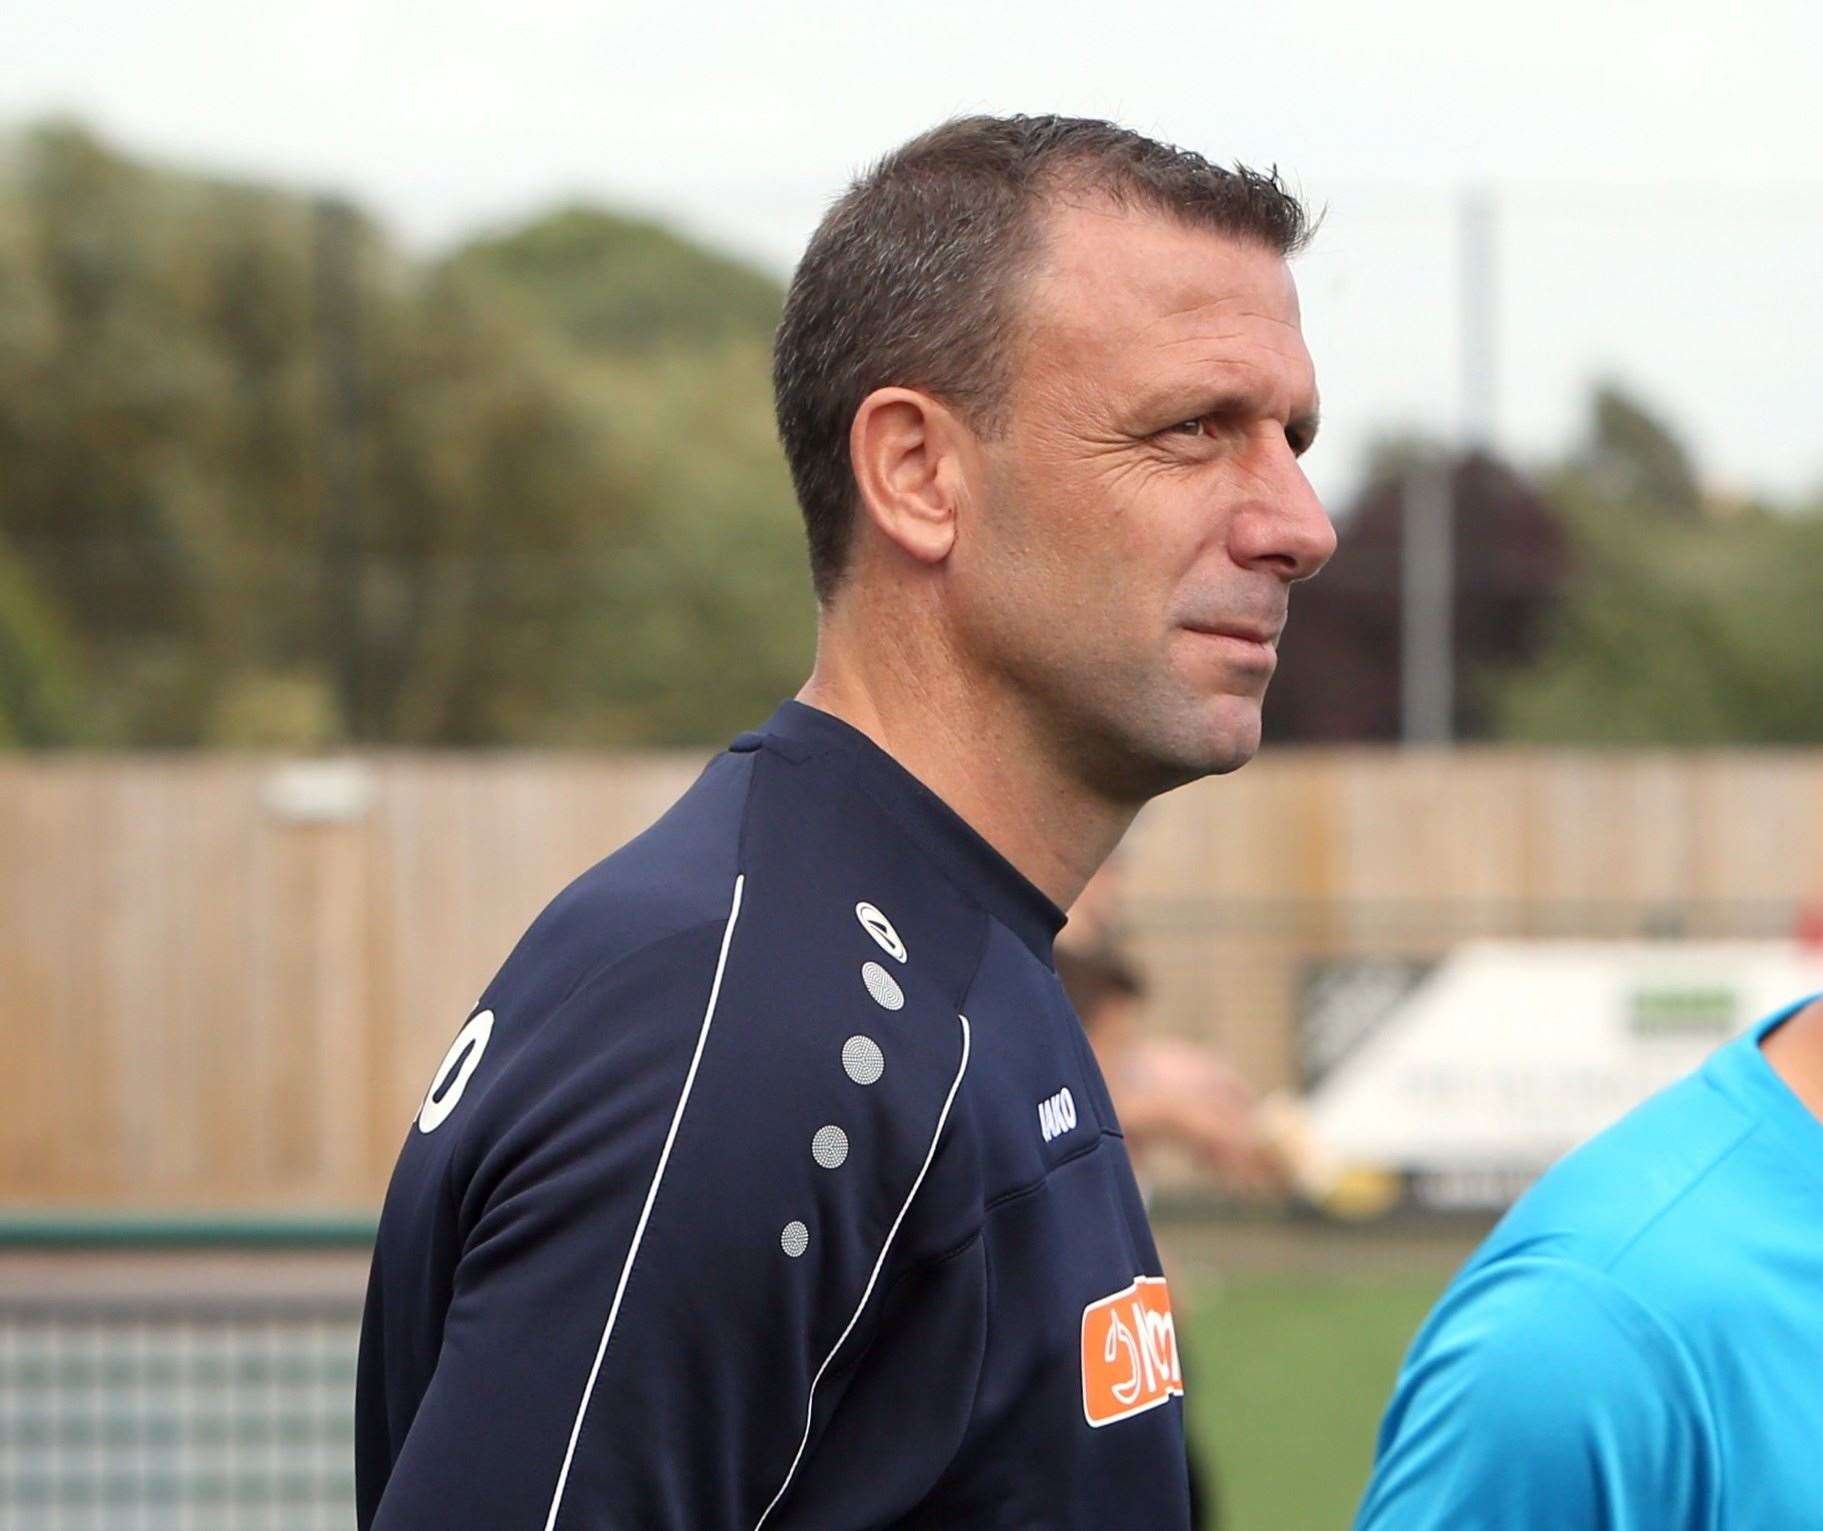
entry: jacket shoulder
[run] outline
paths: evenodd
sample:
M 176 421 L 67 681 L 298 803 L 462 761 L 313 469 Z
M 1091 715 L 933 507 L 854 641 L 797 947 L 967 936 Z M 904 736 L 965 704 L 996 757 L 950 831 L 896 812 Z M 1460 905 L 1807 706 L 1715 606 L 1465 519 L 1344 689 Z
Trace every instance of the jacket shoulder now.
M 624 1163 L 631 1143 L 655 1155 L 677 1119 L 667 1183 L 697 1183 L 715 1194 L 744 1185 L 749 1202 L 764 1181 L 793 1192 L 778 1207 L 781 1228 L 820 1208 L 877 1244 L 912 1196 L 957 1203 L 954 1225 L 967 1221 L 967 1196 L 935 1191 L 933 1181 L 955 1188 L 972 1159 L 948 1143 L 963 1130 L 963 1113 L 950 1109 L 967 1068 L 970 1038 L 958 1001 L 985 935 L 985 920 L 894 836 L 890 820 L 855 822 L 864 805 L 847 803 L 790 760 L 759 750 L 721 755 L 664 818 L 569 887 L 537 920 L 481 1001 L 496 1012 L 495 1043 L 455 1177 L 474 1203 L 494 1196 L 507 1165 L 531 1166 L 561 1148 L 562 1161 Z
M 595 972 L 637 958 L 641 951 L 683 932 L 719 921 L 727 912 L 728 891 L 738 870 L 740 832 L 751 787 L 751 758 L 724 752 L 710 760 L 690 787 L 645 830 L 579 875 L 546 905 L 519 939 L 482 996 L 482 1006 L 549 1013 Z

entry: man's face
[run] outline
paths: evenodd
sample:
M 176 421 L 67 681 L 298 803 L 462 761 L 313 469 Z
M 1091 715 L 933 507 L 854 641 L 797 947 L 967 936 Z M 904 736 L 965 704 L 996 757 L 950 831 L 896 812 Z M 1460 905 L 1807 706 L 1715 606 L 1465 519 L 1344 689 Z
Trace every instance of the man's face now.
M 1079 199 L 1048 215 L 1049 251 L 1028 285 L 1006 433 L 983 447 L 986 495 L 956 544 L 958 616 L 969 651 L 1003 678 L 1100 791 L 1139 799 L 1247 762 L 1260 744 L 1260 710 L 1293 582 L 1314 575 L 1335 549 L 1335 532 L 1296 460 L 1316 431 L 1314 369 L 1301 335 L 1296 290 L 1285 262 L 1266 246 Z

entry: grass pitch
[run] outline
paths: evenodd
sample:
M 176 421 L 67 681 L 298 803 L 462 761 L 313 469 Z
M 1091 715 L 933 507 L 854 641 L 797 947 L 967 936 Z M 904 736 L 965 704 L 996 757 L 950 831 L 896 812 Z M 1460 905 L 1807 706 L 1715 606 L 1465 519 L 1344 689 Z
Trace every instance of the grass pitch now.
M 1321 1531 L 1348 1526 L 1366 1482 L 1378 1423 L 1404 1350 L 1448 1277 L 1428 1271 L 1405 1277 L 1252 1273 L 1224 1283 L 1189 1282 L 1183 1306 L 1186 1397 L 1191 1427 L 1215 1468 L 1223 1531 Z

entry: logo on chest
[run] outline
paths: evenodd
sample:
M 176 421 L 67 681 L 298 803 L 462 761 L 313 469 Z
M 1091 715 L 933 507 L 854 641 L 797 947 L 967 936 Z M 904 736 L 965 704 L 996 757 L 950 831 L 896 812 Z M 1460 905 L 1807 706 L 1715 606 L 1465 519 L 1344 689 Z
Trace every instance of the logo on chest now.
M 1076 1106 L 1070 1090 L 1066 1087 L 1038 1104 L 1038 1118 L 1043 1140 L 1047 1143 L 1077 1126 Z
M 1084 1414 L 1089 1426 L 1098 1428 L 1149 1410 L 1183 1393 L 1173 1315 L 1165 1277 L 1141 1276 L 1121 1291 L 1087 1304 L 1082 1317 L 1081 1346 Z

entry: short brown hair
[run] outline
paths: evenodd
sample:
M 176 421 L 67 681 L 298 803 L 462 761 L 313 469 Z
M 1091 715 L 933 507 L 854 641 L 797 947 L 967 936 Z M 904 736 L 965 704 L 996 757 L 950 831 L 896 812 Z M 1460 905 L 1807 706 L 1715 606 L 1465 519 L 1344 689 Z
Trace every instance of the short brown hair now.
M 819 601 L 828 601 L 846 564 L 857 494 L 847 444 L 856 410 L 869 393 L 887 385 L 915 388 L 945 400 L 986 440 L 1000 434 L 1015 354 L 1022 282 L 1042 257 L 1041 204 L 1062 191 L 1097 193 L 1124 209 L 1149 209 L 1291 255 L 1306 244 L 1315 226 L 1276 172 L 1219 167 L 1200 156 L 1097 118 L 977 115 L 950 119 L 889 153 L 857 178 L 822 218 L 792 279 L 774 345 L 773 376 L 778 429 L 806 524 L 813 582 Z
M 1125 999 L 1137 1000 L 1144 998 L 1145 986 L 1138 969 L 1112 943 L 1098 942 L 1086 947 L 1057 945 L 1053 953 L 1057 974 L 1074 1009 L 1086 1029 L 1093 1030 L 1104 1007 L 1112 1000 Z

